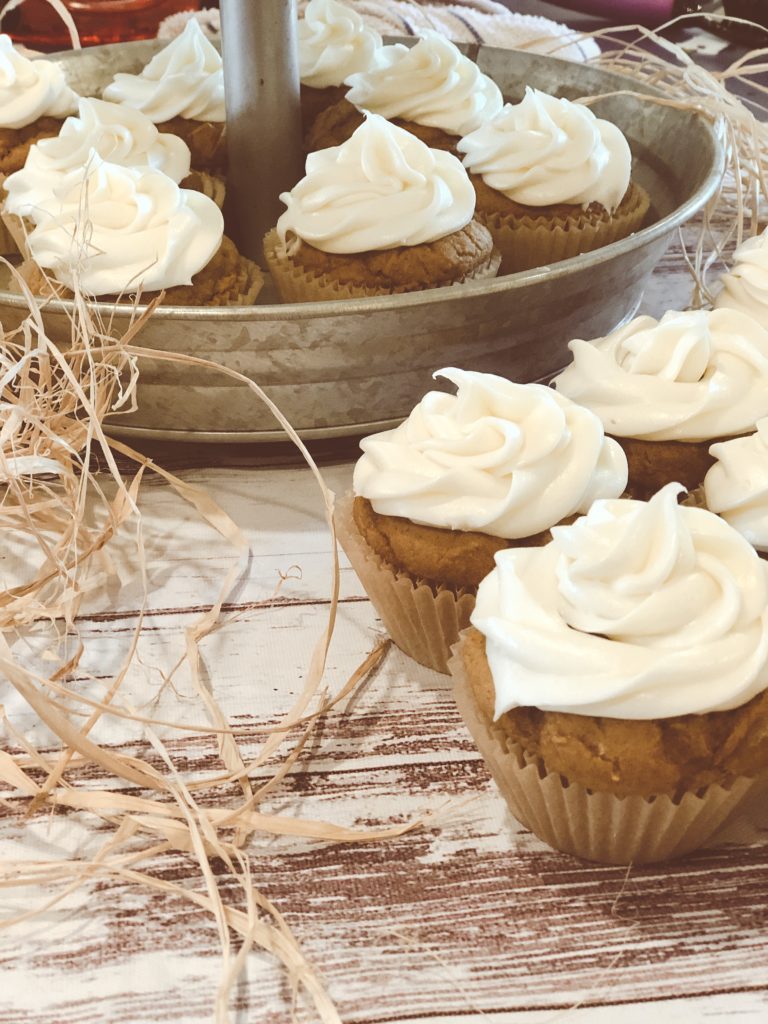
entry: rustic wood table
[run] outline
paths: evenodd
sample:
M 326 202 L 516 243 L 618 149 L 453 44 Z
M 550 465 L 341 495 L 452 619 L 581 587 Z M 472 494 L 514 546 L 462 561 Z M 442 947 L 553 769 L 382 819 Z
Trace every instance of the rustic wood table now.
M 462 1024 L 572 1021 L 583 1024 L 732 1020 L 750 1024 L 768 1021 L 768 814 L 756 806 L 753 827 L 729 845 L 712 847 L 672 864 L 628 869 L 587 864 L 547 848 L 510 817 L 454 708 L 448 681 L 392 649 L 357 694 L 328 715 L 303 758 L 260 809 L 365 828 L 434 813 L 427 827 L 389 841 L 365 845 L 339 845 L 255 834 L 246 847 L 255 884 L 276 904 L 324 981 L 345 1024 Z M 247 534 L 252 548 L 222 614 L 223 625 L 202 643 L 203 671 L 249 756 L 260 750 L 263 726 L 274 724 L 295 698 L 328 612 L 331 571 L 330 542 L 316 485 L 303 465 L 281 463 L 285 452 L 192 446 L 154 450 L 159 462 L 211 493 Z M 212 917 L 183 900 L 112 877 L 96 877 L 44 912 L 0 930 L 0 1023 L 11 1024 L 150 1024 L 211 1021 L 220 965 L 218 936 Z M 134 708 L 189 724 L 203 720 L 183 671 L 163 683 L 184 648 L 184 631 L 214 599 L 222 577 L 238 556 L 160 478 L 146 479 L 141 504 L 149 573 L 149 606 L 125 692 Z M 82 606 L 77 625 L 87 647 L 81 675 L 96 696 L 124 658 L 142 602 L 131 537 L 110 545 L 113 574 Z M 25 817 L 28 801 L 6 786 L 0 794 L 0 860 L 88 858 L 105 834 L 89 814 L 45 807 Z M 381 627 L 353 572 L 342 560 L 340 613 L 324 678 L 337 691 L 381 637 Z M 251 953 L 232 993 L 232 1019 L 237 1024 L 286 1024 L 293 1019 L 287 976 L 270 954 Z M 686 304 L 691 287 L 679 249 L 672 248 L 658 268 L 644 299 L 644 309 L 657 314 Z M 8 684 L 0 679 L 5 748 L 17 746 L 7 722 L 44 750 L 53 742 Z M 176 762 L 189 778 L 219 765 L 213 739 L 162 733 Z M 42 904 L 62 886 L 0 889 L 3 921 Z M 103 720 L 97 739 L 146 756 L 149 744 L 139 725 Z M 352 448 L 344 445 L 320 452 L 325 480 L 338 493 L 350 487 Z M 202 885 L 195 859 L 178 852 L 153 866 L 160 877 L 195 887 Z

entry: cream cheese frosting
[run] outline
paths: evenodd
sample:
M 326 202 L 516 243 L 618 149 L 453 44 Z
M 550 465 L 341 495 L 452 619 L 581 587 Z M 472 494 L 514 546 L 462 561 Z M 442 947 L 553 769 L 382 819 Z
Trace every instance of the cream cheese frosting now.
M 156 123 L 167 121 L 175 117 L 212 122 L 223 122 L 225 118 L 224 86 L 221 56 L 206 36 L 196 20 L 190 19 L 182 33 L 152 58 L 140 74 L 118 73 L 103 94 L 104 99 L 138 109 Z
M 768 414 L 768 332 L 752 318 L 736 310 L 722 309 L 710 311 L 667 312 L 659 322 L 649 316 L 641 316 L 604 338 L 591 341 L 575 340 L 568 343 L 574 360 L 552 383 L 559 392 L 595 411 L 610 435 L 640 439 L 695 441 L 714 439 L 753 431 L 757 420 Z
M 764 231 L 761 235 L 744 241 L 733 253 L 733 269 L 722 276 L 722 288 L 715 300 L 715 307 L 738 310 L 751 316 L 764 326 L 768 328 L 768 231 Z
M 357 253 L 428 243 L 466 227 L 474 213 L 475 191 L 460 161 L 449 153 L 430 149 L 417 138 L 376 115 L 370 115 L 345 144 L 308 155 L 305 176 L 292 190 L 279 196 L 287 208 L 278 221 L 277 230 L 283 244 L 295 237 L 327 253 Z
M 679 484 L 668 484 L 648 502 L 621 499 L 597 501 L 585 517 L 552 531 L 553 541 L 544 547 L 508 549 L 496 554 L 496 568 L 481 582 L 471 622 L 486 636 L 486 651 L 496 691 L 496 717 L 516 706 L 532 706 L 548 711 L 639 720 L 727 710 L 748 702 L 768 685 L 768 567 L 738 532 L 710 511 L 678 505 Z
M 768 417 L 758 421 L 756 433 L 711 445 L 710 452 L 717 460 L 705 477 L 704 490 L 707 507 L 719 515 L 742 534 L 759 551 L 768 552 Z
M 95 296 L 112 295 L 141 287 L 148 292 L 191 283 L 192 277 L 210 261 L 222 242 L 223 216 L 214 201 L 199 192 L 179 188 L 168 176 L 157 170 L 128 168 L 102 161 L 92 152 L 85 186 L 82 182 L 60 197 L 60 207 L 50 217 L 42 218 L 28 237 L 29 252 L 38 265 L 51 271 L 56 279 L 72 289 L 76 276 L 82 289 Z
M 577 512 L 586 511 L 597 497 L 615 497 L 623 492 L 627 481 L 627 461 L 617 442 L 606 438 L 596 416 L 540 384 L 517 384 L 496 375 L 450 368 L 435 373 L 456 385 L 457 395 L 429 391 L 400 427 L 362 439 L 363 454 L 356 464 L 353 482 L 355 493 L 369 499 L 376 512 L 446 529 L 473 530 L 509 539 L 533 536 Z
M 42 140 L 31 147 L 24 168 L 7 177 L 4 184 L 7 194 L 5 208 L 9 212 L 37 221 L 37 211 L 50 211 L 57 206 L 55 195 L 65 178 L 70 175 L 70 185 L 64 188 L 68 191 L 82 181 L 92 150 L 105 161 L 127 167 L 150 167 L 165 173 L 178 184 L 190 171 L 190 150 L 183 140 L 171 134 L 161 134 L 150 119 L 135 109 L 97 99 L 84 98 L 79 101 L 78 117 L 69 117 L 64 123 L 58 137 Z
M 407 49 L 402 46 L 383 48 L 380 65 L 366 72 L 350 75 L 345 82 L 350 86 L 346 99 L 359 108 L 379 114 L 388 119 L 398 118 L 441 129 L 447 133 L 462 136 L 472 131 L 499 112 L 503 105 L 501 92 L 493 81 L 481 72 L 476 64 L 461 54 L 454 44 L 437 32 L 427 30 L 413 48 Z
M 382 40 L 378 32 L 366 26 L 359 14 L 346 5 L 335 0 L 309 0 L 304 16 L 298 23 L 298 42 L 300 77 L 302 84 L 318 89 L 342 85 L 348 76 L 358 72 L 365 72 L 374 65 L 378 51 L 382 48 Z
M 527 87 L 522 101 L 517 105 L 508 104 L 493 118 L 464 137 L 456 147 L 465 154 L 464 163 L 469 170 L 482 177 L 486 184 L 516 202 L 531 206 L 562 204 L 587 206 L 595 201 L 612 213 L 618 207 L 630 184 L 631 154 L 626 138 L 615 124 L 598 118 L 588 107 Z
M 63 118 L 76 110 L 78 97 L 67 85 L 64 72 L 60 65 L 51 61 L 42 59 L 31 60 L 21 55 L 13 46 L 11 38 L 5 34 L 0 34 L 0 128 L 19 129 L 27 126 L 44 116 Z

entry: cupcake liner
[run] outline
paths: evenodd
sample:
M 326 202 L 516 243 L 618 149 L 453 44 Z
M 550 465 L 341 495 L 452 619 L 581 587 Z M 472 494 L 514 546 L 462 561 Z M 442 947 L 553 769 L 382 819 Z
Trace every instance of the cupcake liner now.
M 469 617 L 474 609 L 475 597 L 473 593 L 457 593 L 450 589 L 437 588 L 395 572 L 377 557 L 358 530 L 352 514 L 354 496 L 349 494 L 337 500 L 335 514 L 338 539 L 391 638 L 402 651 L 419 663 L 444 674 L 448 672 L 447 664 L 451 647 L 458 639 L 460 631 L 469 625 Z
M 627 236 L 640 227 L 648 209 L 649 202 L 647 194 L 639 186 L 633 185 L 631 195 L 613 215 L 596 217 L 579 211 L 568 216 L 516 216 L 476 211 L 476 218 L 490 230 L 495 245 L 502 257 L 500 275 L 509 274 L 557 262 L 604 246 Z
M 226 185 L 223 179 L 207 172 L 193 169 L 181 183 L 180 187 L 200 192 L 214 201 L 219 208 L 223 209 L 226 193 Z
M 716 834 L 758 785 L 765 780 L 743 777 L 736 778 L 727 786 L 712 785 L 701 791 L 685 793 L 679 801 L 666 795 L 618 797 L 610 793 L 596 792 L 547 769 L 541 760 L 530 756 L 498 726 L 487 718 L 479 707 L 462 656 L 463 639 L 458 640 L 448 666 L 454 680 L 454 694 L 459 710 L 492 776 L 514 817 L 551 847 L 587 860 L 616 865 L 655 863 L 680 857 L 701 847 Z
M 390 289 L 385 287 L 361 286 L 340 283 L 326 274 L 318 274 L 295 266 L 283 252 L 277 231 L 272 228 L 264 238 L 264 249 L 266 261 L 276 287 L 283 302 L 308 302 L 367 297 L 407 292 L 405 288 Z M 501 263 L 501 255 L 494 250 L 488 260 L 473 272 L 451 286 L 463 285 L 469 281 L 496 277 Z

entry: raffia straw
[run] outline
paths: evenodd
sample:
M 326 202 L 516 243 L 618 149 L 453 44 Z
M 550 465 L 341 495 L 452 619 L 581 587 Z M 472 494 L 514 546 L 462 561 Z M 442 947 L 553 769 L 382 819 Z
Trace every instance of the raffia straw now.
M 252 835 L 286 836 L 321 842 L 377 842 L 395 838 L 423 825 L 424 817 L 392 828 L 357 830 L 318 820 L 260 813 L 258 805 L 294 767 L 321 717 L 352 694 L 378 664 L 386 647 L 377 647 L 335 696 L 319 695 L 338 602 L 338 557 L 333 566 L 327 624 L 315 647 L 306 683 L 297 701 L 277 726 L 262 730 L 266 739 L 258 756 L 246 765 L 235 736 L 200 673 L 199 643 L 221 625 L 224 602 L 235 581 L 247 546 L 242 532 L 210 496 L 105 435 L 102 423 L 108 410 L 131 404 L 138 360 L 158 354 L 132 345 L 143 319 L 138 318 L 120 340 L 110 337 L 81 294 L 74 294 L 71 344 L 61 348 L 47 338 L 39 304 L 22 286 L 31 310 L 26 321 L 4 341 L 0 366 L 4 412 L 0 416 L 0 464 L 7 494 L 0 508 L 0 525 L 10 532 L 22 530 L 39 545 L 41 554 L 24 583 L 0 594 L 0 669 L 36 714 L 62 741 L 61 753 L 43 756 L 26 742 L 18 743 L 24 755 L 0 757 L 0 780 L 26 800 L 29 814 L 44 804 L 89 813 L 113 826 L 116 846 L 150 840 L 150 845 L 131 853 L 131 865 L 166 852 L 181 851 L 195 859 L 206 887 L 204 907 L 217 921 L 223 968 L 215 1002 L 216 1021 L 228 1021 L 228 995 L 252 944 L 274 951 L 288 970 L 298 996 L 307 997 L 324 1022 L 339 1021 L 334 1008 L 278 912 L 254 887 L 241 846 Z M 169 752 L 153 732 L 154 719 L 137 714 L 120 693 L 136 651 L 146 597 L 144 545 L 139 504 L 142 483 L 148 472 L 160 476 L 231 544 L 236 559 L 220 585 L 216 600 L 187 632 L 184 659 L 210 724 L 193 731 L 216 736 L 223 771 L 203 780 L 182 779 Z M 127 656 L 107 686 L 101 701 L 68 691 L 65 681 L 83 656 L 82 641 L 46 677 L 20 662 L 7 641 L 10 633 L 45 620 L 58 641 L 60 618 L 76 636 L 78 609 L 89 573 L 110 539 L 131 527 L 145 596 Z M 104 714 L 140 721 L 164 768 L 97 743 L 90 734 Z M 88 762 L 151 795 L 145 797 L 103 788 L 85 790 L 71 778 L 72 768 Z M 333 498 L 307 451 L 275 406 L 253 382 L 245 381 L 275 414 L 304 455 L 317 481 L 327 520 L 332 527 Z M 212 857 L 220 859 L 241 888 L 244 911 L 236 911 L 221 895 L 220 880 L 210 870 Z M 240 799 L 234 805 L 203 808 L 193 794 L 235 782 L 240 786 Z M 73 865 L 67 893 L 95 876 L 112 845 L 85 865 Z M 255 790 L 248 775 L 263 765 L 289 740 L 292 746 Z M 89 467 L 96 452 L 117 489 L 110 499 Z M 126 481 L 118 471 L 115 452 L 134 460 L 137 471 Z M 34 782 L 23 765 L 45 770 L 43 782 Z M 232 928 L 244 939 L 236 953 L 229 942 Z M 24 918 L 54 905 L 59 895 Z M 214 372 L 232 373 L 200 360 Z M 2 883 L 20 884 L 24 873 Z M 78 707 L 87 713 L 80 725 Z

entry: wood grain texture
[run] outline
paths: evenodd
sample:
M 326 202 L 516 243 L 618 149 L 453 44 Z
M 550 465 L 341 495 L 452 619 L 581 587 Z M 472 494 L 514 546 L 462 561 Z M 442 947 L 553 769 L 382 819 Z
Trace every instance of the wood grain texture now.
M 741 844 L 710 848 L 677 863 L 631 870 L 590 865 L 548 849 L 510 817 L 453 706 L 448 681 L 390 649 L 379 669 L 348 705 L 331 713 L 297 767 L 261 809 L 363 828 L 434 812 L 429 828 L 382 844 L 345 846 L 255 834 L 247 848 L 254 881 L 280 908 L 336 1000 L 344 1024 L 538 1024 L 564 1020 L 587 1024 L 739 1020 L 751 1024 L 768 1020 L 768 811 L 759 805 L 729 833 Z M 38 917 L 0 931 L 0 1024 L 197 1024 L 211 1019 L 220 963 L 213 919 L 176 896 L 161 895 L 108 876 L 96 878 Z M 224 626 L 201 645 L 205 675 L 237 733 L 246 757 L 256 756 L 268 727 L 289 707 L 306 671 L 314 641 L 328 614 L 330 547 L 314 483 L 306 470 L 289 465 L 257 466 L 259 452 L 166 449 L 162 462 L 211 492 L 246 532 L 253 548 L 224 610 Z M 237 556 L 165 485 L 148 478 L 141 501 L 150 577 L 147 616 L 124 698 L 153 716 L 190 724 L 204 721 L 183 669 L 168 686 L 162 679 L 183 648 L 183 630 L 214 602 L 220 580 Z M 86 598 L 78 623 L 87 650 L 72 687 L 98 696 L 127 651 L 143 597 L 129 537 L 109 547 L 116 575 Z M 85 814 L 46 809 L 25 820 L 26 801 L 10 790 L 0 792 L 0 860 L 87 858 L 108 833 Z M 381 635 L 381 626 L 350 568 L 343 560 L 339 622 L 328 659 L 327 684 L 336 692 Z M 287 978 L 270 956 L 253 953 L 233 994 L 232 1019 L 239 1024 L 286 1024 L 292 1019 Z M 159 728 L 177 767 L 194 779 L 219 768 L 213 741 Z M 688 277 L 674 251 L 661 264 L 645 298 L 650 312 L 688 303 Z M 97 739 L 152 759 L 141 728 L 116 718 L 99 724 Z M 61 886 L 38 885 L 22 890 L 0 888 L 0 916 L 5 919 L 46 902 Z M 0 698 L 13 725 L 43 747 L 54 741 L 2 680 Z M 202 886 L 193 860 L 180 853 L 151 862 L 149 872 L 192 889 Z M 350 485 L 351 463 L 334 464 L 329 450 L 323 471 L 330 486 L 341 492 Z M 87 764 L 71 774 L 80 786 L 104 786 L 104 778 Z M 25 554 L 9 545 L 0 555 L 1 571 L 12 574 Z M 42 635 L 25 640 L 33 661 L 44 648 Z M 221 883 L 237 901 L 237 890 L 220 874 Z

